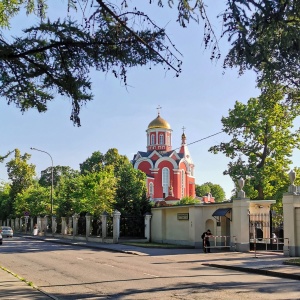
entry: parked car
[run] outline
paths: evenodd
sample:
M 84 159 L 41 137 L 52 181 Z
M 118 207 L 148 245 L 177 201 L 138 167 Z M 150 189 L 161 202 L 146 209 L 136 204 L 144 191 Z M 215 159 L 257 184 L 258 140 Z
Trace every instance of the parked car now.
M 0 245 L 2 245 L 3 238 L 2 237 L 2 236 L 0 232 Z
M 13 231 L 11 227 L 5 226 L 1 226 L 0 228 L 0 232 L 3 238 L 4 237 L 11 237 L 12 239 L 13 235 Z

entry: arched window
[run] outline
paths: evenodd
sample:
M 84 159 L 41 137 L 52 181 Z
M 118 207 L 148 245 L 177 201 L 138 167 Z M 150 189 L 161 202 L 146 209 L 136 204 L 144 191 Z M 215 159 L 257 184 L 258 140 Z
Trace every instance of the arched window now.
M 151 140 L 150 144 L 153 145 L 155 144 L 155 136 L 153 133 L 151 136 Z
M 159 144 L 162 145 L 164 144 L 164 136 L 165 135 L 161 134 L 159 136 Z
M 181 172 L 181 197 L 182 199 L 185 195 L 185 172 L 183 169 Z
M 149 194 L 150 200 L 153 200 L 154 194 L 154 184 L 151 182 L 149 185 Z
M 168 195 L 170 179 L 170 173 L 169 169 L 165 167 L 165 168 L 162 169 L 162 182 L 163 192 L 165 195 L 166 198 Z

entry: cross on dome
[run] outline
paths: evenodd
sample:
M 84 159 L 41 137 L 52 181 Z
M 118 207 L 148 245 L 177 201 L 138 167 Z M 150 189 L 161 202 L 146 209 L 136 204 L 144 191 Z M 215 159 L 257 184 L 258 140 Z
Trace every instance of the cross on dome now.
M 158 112 L 158 116 L 160 116 L 160 109 L 162 109 L 162 108 L 159 104 L 157 108 Z

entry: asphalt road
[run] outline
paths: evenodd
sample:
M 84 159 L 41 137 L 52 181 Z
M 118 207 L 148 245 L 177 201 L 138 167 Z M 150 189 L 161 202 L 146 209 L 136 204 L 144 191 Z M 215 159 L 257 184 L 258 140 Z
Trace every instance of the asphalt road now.
M 184 255 L 143 256 L 99 250 L 45 242 L 14 237 L 5 241 L 0 249 L 0 265 L 37 286 L 47 293 L 52 295 L 59 299 L 190 299 L 300 299 L 300 288 L 299 281 L 263 276 L 207 267 L 201 264 L 208 261 L 212 254 Z

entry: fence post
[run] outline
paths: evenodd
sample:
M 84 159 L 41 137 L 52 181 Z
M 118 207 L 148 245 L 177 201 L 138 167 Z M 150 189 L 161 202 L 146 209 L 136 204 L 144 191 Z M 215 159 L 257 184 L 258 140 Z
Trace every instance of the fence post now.
M 52 229 L 51 227 L 52 233 L 53 234 L 57 232 L 57 224 L 56 217 L 57 216 L 53 215 L 51 221 L 51 225 Z
M 61 217 L 61 223 L 62 221 L 61 229 L 61 233 L 62 235 L 66 235 L 67 234 L 67 230 L 65 229 L 67 229 L 66 222 L 66 217 Z
M 43 221 L 43 228 L 44 234 L 45 236 L 47 232 L 48 222 L 48 216 L 46 216 L 48 215 L 44 216 Z
M 117 210 L 115 210 L 113 214 L 113 243 L 118 243 L 118 241 L 120 230 L 120 219 L 121 213 Z
M 101 234 L 102 240 L 106 238 L 107 234 L 107 219 L 108 213 L 105 211 L 104 211 L 101 216 L 102 226 L 102 232 Z
M 78 220 L 79 216 L 76 212 L 72 217 L 73 223 L 73 237 L 78 234 Z
M 90 215 L 87 213 L 85 217 L 86 219 L 86 237 L 87 239 L 90 235 L 91 219 L 91 215 Z
M 68 220 L 67 233 L 69 234 L 73 234 L 73 217 L 69 217 Z
M 33 215 L 30 219 L 30 228 L 31 234 L 33 231 L 34 226 L 33 221 L 34 223 Z
M 151 239 L 151 222 L 152 214 L 148 212 L 144 215 L 145 225 L 144 234 L 146 239 L 148 243 Z

